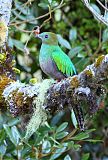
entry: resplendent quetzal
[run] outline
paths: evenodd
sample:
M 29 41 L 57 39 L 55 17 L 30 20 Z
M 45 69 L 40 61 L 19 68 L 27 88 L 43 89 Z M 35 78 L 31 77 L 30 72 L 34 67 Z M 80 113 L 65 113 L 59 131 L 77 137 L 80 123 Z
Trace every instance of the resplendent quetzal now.
M 40 51 L 39 60 L 40 66 L 43 72 L 49 76 L 55 79 L 60 80 L 66 77 L 73 76 L 71 75 L 76 74 L 76 70 L 73 64 L 70 59 L 62 50 L 58 44 L 58 40 L 57 35 L 51 32 L 44 32 L 42 33 L 37 35 L 37 37 L 41 38 L 42 42 L 41 48 Z

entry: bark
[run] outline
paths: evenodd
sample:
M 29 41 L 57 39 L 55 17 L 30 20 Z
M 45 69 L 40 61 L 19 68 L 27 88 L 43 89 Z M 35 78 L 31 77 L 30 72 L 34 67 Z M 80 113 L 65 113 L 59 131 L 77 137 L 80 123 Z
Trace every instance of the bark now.
M 0 20 L 2 20 L 3 19 L 7 25 L 9 24 L 11 12 L 12 0 L 0 0 Z
M 29 114 L 29 115 L 33 113 L 34 115 L 31 121 L 33 123 L 37 121 L 35 128 L 41 124 L 46 120 L 46 115 L 52 114 L 58 111 L 62 110 L 66 108 L 73 108 L 76 115 L 79 126 L 81 130 L 84 130 L 84 120 L 85 106 L 89 107 L 87 111 L 90 115 L 95 113 L 98 109 L 103 97 L 105 94 L 105 90 L 102 84 L 106 84 L 108 80 L 108 55 L 104 56 L 100 56 L 95 63 L 89 66 L 83 71 L 79 74 L 69 78 L 63 79 L 62 81 L 58 82 L 50 80 L 44 80 L 42 83 L 30 84 L 27 85 L 18 81 L 15 81 L 14 74 L 12 57 L 11 50 L 7 50 L 0 55 L 0 106 L 2 110 L 6 107 L 10 112 L 13 116 L 17 116 L 22 115 L 23 117 Z M 2 47 L 7 38 L 8 33 L 7 32 L 7 26 L 9 22 L 10 18 L 12 0 L 0 0 L 0 15 L 1 13 L 0 22 L 0 47 Z M 36 115 L 39 118 L 35 119 Z M 31 126 L 31 124 L 28 125 Z
M 4 89 L 2 94 L 5 102 L 9 108 L 10 111 L 14 116 L 23 115 L 29 114 L 33 112 L 33 100 L 37 98 L 37 101 L 35 105 L 35 111 L 38 107 L 38 106 L 48 113 L 52 114 L 56 112 L 57 111 L 63 110 L 66 108 L 73 108 L 74 111 L 76 115 L 79 126 L 81 130 L 84 130 L 84 115 L 85 109 L 84 107 L 86 103 L 87 109 L 88 107 L 87 112 L 91 115 L 95 113 L 99 108 L 99 106 L 102 100 L 102 98 L 105 94 L 105 90 L 103 86 L 103 84 L 105 85 L 108 81 L 108 55 L 104 56 L 104 54 L 97 59 L 95 63 L 86 67 L 86 69 L 79 74 L 69 78 L 64 79 L 59 82 L 54 81 L 50 80 L 45 80 L 41 83 L 32 84 L 25 85 L 25 84 L 18 81 L 17 82 L 13 82 L 10 84 Z
M 7 41 L 8 33 L 8 27 L 7 27 L 9 23 L 10 19 L 11 12 L 12 0 L 0 0 L 0 47 L 3 47 L 6 41 Z

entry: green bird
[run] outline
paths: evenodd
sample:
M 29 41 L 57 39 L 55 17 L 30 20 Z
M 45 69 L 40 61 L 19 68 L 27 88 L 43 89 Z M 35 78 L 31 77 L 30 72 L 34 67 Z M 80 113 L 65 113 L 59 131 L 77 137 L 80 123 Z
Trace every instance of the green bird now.
M 42 33 L 37 35 L 37 37 L 41 38 L 42 42 L 42 43 L 39 56 L 39 60 L 40 66 L 43 72 L 47 75 L 53 78 L 54 79 L 56 79 L 60 81 L 61 79 L 74 75 L 72 74 L 76 74 L 76 70 L 73 64 L 70 59 L 62 50 L 58 44 L 58 40 L 57 35 L 51 32 L 44 32 Z

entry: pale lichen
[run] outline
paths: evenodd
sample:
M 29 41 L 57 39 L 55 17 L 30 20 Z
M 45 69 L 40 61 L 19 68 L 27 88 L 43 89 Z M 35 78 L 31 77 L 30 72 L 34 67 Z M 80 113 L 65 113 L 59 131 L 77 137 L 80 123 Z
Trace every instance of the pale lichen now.
M 75 89 L 75 93 L 81 94 L 79 93 L 81 93 L 86 95 L 87 97 L 90 93 L 90 88 L 87 87 L 83 88 L 85 87 L 80 87 Z
M 14 91 L 20 88 L 21 86 L 21 88 L 25 86 L 25 84 L 18 81 L 10 83 L 10 85 L 9 85 L 4 89 L 3 94 L 2 94 L 6 101 L 9 101 L 9 97 L 11 97 L 11 95 L 13 92 Z
M 6 36 L 8 28 L 5 22 L 6 21 L 0 21 L 0 46 L 1 48 L 4 44 L 6 40 Z
M 37 97 L 35 97 L 34 102 L 33 100 L 34 111 L 33 115 L 29 122 L 27 126 L 27 130 L 26 132 L 25 139 L 27 139 L 40 127 L 38 126 L 44 125 L 47 119 L 47 115 L 45 110 L 44 107 L 45 99 L 45 95 L 47 92 L 47 91 L 49 88 L 54 82 L 54 80 L 49 80 L 48 79 L 44 80 L 41 84 L 39 89 L 39 93 Z
M 27 85 L 18 81 L 12 83 L 4 89 L 3 96 L 4 97 L 6 102 L 8 103 L 10 108 L 10 112 L 15 116 L 19 114 L 21 115 L 23 114 L 23 110 L 26 112 L 30 110 L 26 107 L 24 106 L 32 107 L 33 111 L 33 116 L 32 114 L 31 118 L 28 123 L 27 127 L 27 131 L 25 137 L 26 139 L 32 135 L 39 127 L 39 126 L 44 124 L 44 123 L 47 119 L 47 115 L 45 109 L 44 102 L 45 104 L 45 95 L 47 92 L 50 86 L 55 83 L 55 81 L 50 79 L 46 79 L 45 81 L 44 79 L 42 83 L 37 83 L 33 85 Z M 29 100 L 32 99 L 32 101 Z

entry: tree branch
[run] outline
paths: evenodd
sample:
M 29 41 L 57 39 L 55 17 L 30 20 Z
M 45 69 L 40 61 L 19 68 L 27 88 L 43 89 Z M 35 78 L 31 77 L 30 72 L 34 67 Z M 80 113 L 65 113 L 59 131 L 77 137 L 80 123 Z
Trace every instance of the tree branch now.
M 104 15 L 100 14 L 102 13 L 97 12 L 96 8 L 95 10 L 94 8 L 91 4 L 89 0 L 82 0 L 82 1 L 84 4 L 94 16 L 95 18 L 96 16 L 96 20 L 97 19 L 104 24 L 108 26 L 108 20 L 106 14 L 106 13 L 108 10 L 108 8 L 102 4 L 99 0 L 95 0 L 100 4 L 99 8 L 101 6 L 104 10 Z
M 64 79 L 59 82 L 54 81 L 49 79 L 50 80 L 43 80 L 43 82 L 42 83 L 30 84 L 27 85 L 18 81 L 11 82 L 11 84 L 9 80 L 8 86 L 6 83 L 5 89 L 2 90 L 2 98 L 7 106 L 8 106 L 10 112 L 15 116 L 28 114 L 33 113 L 33 116 L 32 123 L 34 123 L 34 118 L 36 125 L 38 122 L 38 127 L 45 122 L 48 116 L 48 113 L 53 114 L 57 111 L 63 110 L 66 108 L 73 108 L 77 118 L 77 121 L 81 130 L 84 130 L 84 115 L 83 117 L 85 110 L 84 106 L 84 102 L 88 108 L 87 111 L 91 116 L 93 114 L 98 110 L 99 106 L 99 102 L 104 94 L 105 94 L 103 86 L 107 81 L 108 79 L 108 55 L 104 56 L 104 54 L 97 59 L 95 63 L 86 67 L 86 69 L 79 74 L 69 78 Z M 5 84 L 5 79 L 4 82 Z M 36 120 L 37 117 L 37 122 Z
M 7 40 L 8 34 L 8 27 L 7 27 L 9 23 L 10 19 L 11 9 L 12 4 L 12 0 L 0 0 L 0 47 L 2 47 Z
M 13 63 L 11 51 L 6 49 L 5 53 L 0 55 L 0 105 L 3 110 L 7 105 L 7 108 L 13 116 L 19 116 L 26 117 L 28 114 L 30 120 L 27 126 L 27 132 L 25 138 L 29 137 L 32 133 L 38 129 L 40 125 L 44 124 L 47 119 L 48 115 L 67 108 L 73 109 L 77 118 L 78 125 L 81 130 L 84 130 L 84 120 L 85 106 L 88 107 L 87 111 L 90 115 L 95 113 L 98 109 L 103 96 L 105 94 L 103 86 L 108 80 L 108 55 L 105 56 L 103 55 L 98 58 L 95 63 L 86 67 L 86 69 L 79 74 L 72 77 L 66 78 L 59 82 L 52 80 L 43 80 L 43 83 L 29 84 L 27 85 L 18 81 L 15 81 L 14 74 L 15 70 L 13 68 Z M 9 22 L 10 17 L 10 13 L 12 0 L 5 0 L 7 1 L 0 0 L 1 13 L 2 15 L 1 21 L 4 26 L 2 35 L 0 31 L 0 43 L 4 33 L 7 34 L 7 26 Z M 0 44 L 3 45 L 4 41 Z M 4 36 L 6 38 L 8 36 Z M 6 9 L 7 6 L 7 11 Z

